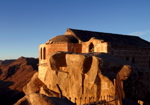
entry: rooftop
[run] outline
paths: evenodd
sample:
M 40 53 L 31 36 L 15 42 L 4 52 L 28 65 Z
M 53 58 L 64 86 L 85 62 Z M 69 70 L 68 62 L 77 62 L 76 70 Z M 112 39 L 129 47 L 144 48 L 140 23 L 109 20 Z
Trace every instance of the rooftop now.
M 123 46 L 128 47 L 126 46 L 139 47 L 144 47 L 148 48 L 146 47 L 150 48 L 150 42 L 147 41 L 137 36 L 124 35 L 118 34 L 109 33 L 99 32 L 89 31 L 85 30 L 73 29 L 67 29 L 67 31 L 70 31 L 74 36 L 78 38 L 78 40 L 83 41 L 81 42 L 85 42 L 89 40 L 93 37 L 97 38 L 95 39 L 100 39 L 105 41 L 106 42 L 110 42 L 112 46 Z
M 78 43 L 78 39 L 77 39 L 72 35 L 60 35 L 56 36 L 46 42 L 46 44 L 56 44 L 69 43 Z

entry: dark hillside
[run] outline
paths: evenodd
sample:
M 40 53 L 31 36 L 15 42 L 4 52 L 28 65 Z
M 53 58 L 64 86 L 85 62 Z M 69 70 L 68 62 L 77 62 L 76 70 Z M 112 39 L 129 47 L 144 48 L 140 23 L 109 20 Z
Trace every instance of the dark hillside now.
M 0 104 L 3 105 L 11 105 L 17 101 L 19 99 L 24 96 L 24 93 L 22 92 L 22 88 L 29 82 L 32 76 L 37 70 L 38 59 L 32 58 L 19 57 L 18 59 L 8 63 L 2 64 L 0 66 Z
M 6 60 L 0 60 L 0 65 L 9 64 L 12 62 L 16 61 L 16 59 L 8 59 Z

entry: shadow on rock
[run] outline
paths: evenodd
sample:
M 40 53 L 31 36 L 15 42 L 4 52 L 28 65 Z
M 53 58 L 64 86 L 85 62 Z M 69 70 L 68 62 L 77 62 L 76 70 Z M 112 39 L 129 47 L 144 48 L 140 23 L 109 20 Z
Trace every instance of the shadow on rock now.
M 14 82 L 8 81 L 4 81 L 0 80 L 0 104 L 3 105 L 11 105 L 17 101 L 19 99 L 24 96 L 24 93 L 22 92 L 16 91 L 18 90 L 12 90 L 8 87 L 14 84 Z

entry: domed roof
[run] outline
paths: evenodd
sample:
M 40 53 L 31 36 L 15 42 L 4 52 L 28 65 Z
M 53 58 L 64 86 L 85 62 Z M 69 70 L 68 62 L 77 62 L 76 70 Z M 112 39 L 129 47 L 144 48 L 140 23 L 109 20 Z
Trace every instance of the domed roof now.
M 57 36 L 56 36 L 46 42 L 46 44 L 56 44 L 69 43 L 78 43 L 78 39 L 71 35 L 59 35 Z

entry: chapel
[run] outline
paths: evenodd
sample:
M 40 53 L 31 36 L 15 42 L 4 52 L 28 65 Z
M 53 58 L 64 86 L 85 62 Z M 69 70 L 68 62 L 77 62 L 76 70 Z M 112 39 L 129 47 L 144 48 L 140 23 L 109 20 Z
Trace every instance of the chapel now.
M 147 41 L 137 36 L 125 35 L 109 33 L 101 32 L 90 31 L 84 30 L 74 29 L 68 28 L 64 34 L 65 35 L 59 35 L 52 38 L 45 43 L 40 45 L 39 48 L 39 64 L 43 64 L 47 62 L 48 57 L 50 53 L 58 51 L 62 51 L 74 53 L 91 53 L 96 52 L 101 53 L 107 53 L 113 55 L 117 57 L 138 65 L 144 68 L 150 69 L 150 42 Z

